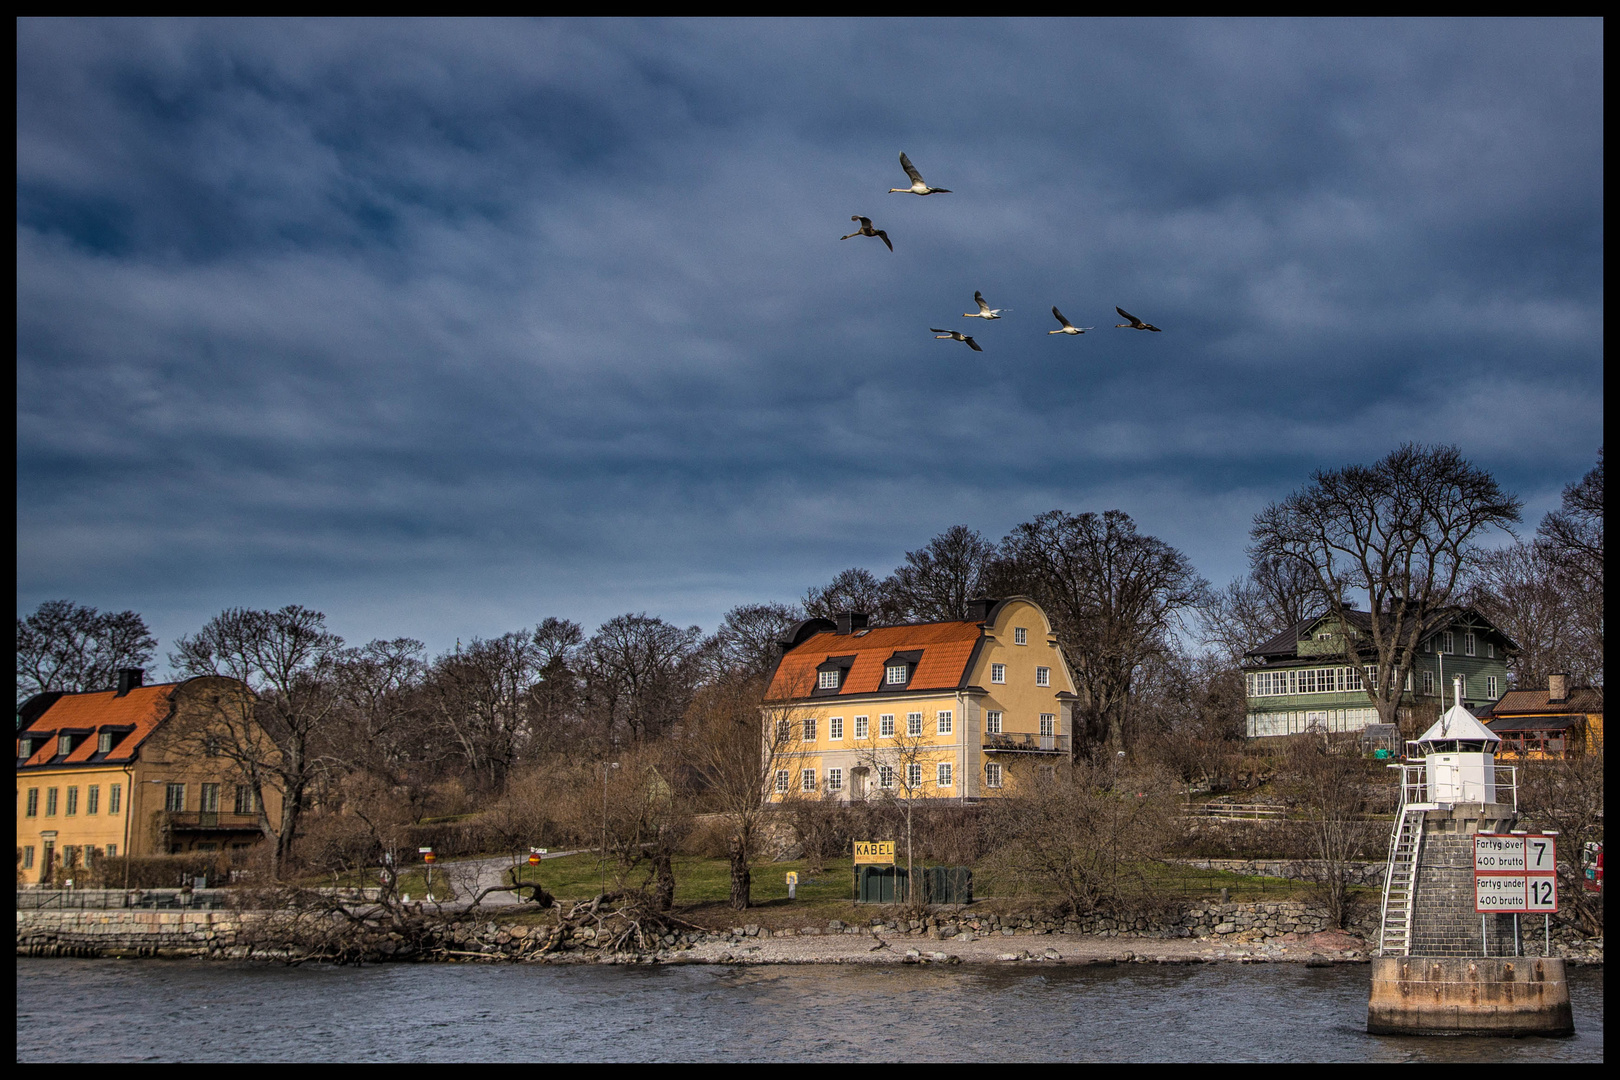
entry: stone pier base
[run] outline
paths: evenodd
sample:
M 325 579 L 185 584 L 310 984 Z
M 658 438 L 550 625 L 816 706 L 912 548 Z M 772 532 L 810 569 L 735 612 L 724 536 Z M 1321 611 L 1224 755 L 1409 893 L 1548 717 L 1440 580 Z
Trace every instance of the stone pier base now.
M 1373 958 L 1367 1029 L 1372 1034 L 1458 1034 L 1518 1036 L 1529 1035 L 1554 1036 L 1573 1035 L 1574 1029 L 1564 961 L 1558 958 L 1522 957 L 1405 956 Z

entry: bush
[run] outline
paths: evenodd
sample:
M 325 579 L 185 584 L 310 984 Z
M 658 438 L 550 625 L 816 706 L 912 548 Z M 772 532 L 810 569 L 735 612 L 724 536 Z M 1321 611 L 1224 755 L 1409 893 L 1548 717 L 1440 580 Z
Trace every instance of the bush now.
M 222 886 L 230 883 L 231 861 L 227 853 L 220 851 L 199 851 L 168 855 L 102 858 L 91 868 L 75 879 L 91 887 L 119 889 L 126 885 L 125 868 L 128 867 L 127 885 L 133 889 L 152 889 L 177 888 L 193 885 L 197 877 L 204 877 L 208 887 Z

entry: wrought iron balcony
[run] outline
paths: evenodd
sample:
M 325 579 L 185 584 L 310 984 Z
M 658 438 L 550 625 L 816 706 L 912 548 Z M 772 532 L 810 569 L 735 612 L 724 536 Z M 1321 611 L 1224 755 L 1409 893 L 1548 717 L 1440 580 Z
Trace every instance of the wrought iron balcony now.
M 258 830 L 258 815 L 211 811 L 176 812 L 168 810 L 165 814 L 165 823 L 169 829 L 185 831 L 204 830 L 237 831 Z
M 1001 752 L 1045 754 L 1067 754 L 1070 749 L 1070 735 L 1039 735 L 1028 733 L 1000 733 L 984 735 L 982 747 L 986 753 Z

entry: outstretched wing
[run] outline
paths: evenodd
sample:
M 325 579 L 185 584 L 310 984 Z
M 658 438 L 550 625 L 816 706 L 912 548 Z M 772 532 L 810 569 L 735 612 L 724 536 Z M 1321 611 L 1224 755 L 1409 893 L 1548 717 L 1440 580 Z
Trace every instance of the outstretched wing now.
M 1068 327 L 1072 325 L 1054 305 L 1052 311 L 1054 315 L 1063 326 Z
M 858 215 L 852 215 L 851 220 L 860 222 L 863 228 L 871 227 L 871 222 L 869 218 Z
M 891 252 L 893 251 L 893 246 L 886 232 L 882 230 L 874 230 L 876 236 L 883 240 L 883 241 Z
M 955 331 L 950 331 L 937 328 L 930 328 L 930 331 L 934 333 L 945 334 L 953 334 Z
M 977 344 L 971 336 L 964 336 L 961 337 L 974 351 L 980 352 L 984 351 Z
M 1140 322 L 1133 316 L 1116 305 L 1116 311 L 1121 316 L 1125 318 L 1133 324 Z
M 914 184 L 921 184 L 926 185 L 921 176 L 905 153 L 901 152 L 899 158 L 902 167 Z
M 976 291 L 974 296 L 975 301 L 981 312 L 989 314 L 991 310 L 980 292 Z

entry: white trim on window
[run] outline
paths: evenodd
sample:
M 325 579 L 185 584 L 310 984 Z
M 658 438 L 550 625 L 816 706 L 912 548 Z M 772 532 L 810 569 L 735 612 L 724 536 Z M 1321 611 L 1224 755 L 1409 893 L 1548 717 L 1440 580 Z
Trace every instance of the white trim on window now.
M 1006 669 L 1004 664 L 991 664 L 991 682 L 996 684 L 1005 683 L 1005 671 Z
M 819 689 L 836 689 L 839 685 L 839 676 L 840 672 L 837 668 L 830 670 L 824 670 L 819 673 Z
M 784 769 L 775 771 L 775 791 L 779 793 L 786 793 L 789 789 L 789 775 L 787 770 Z
M 919 789 L 922 785 L 922 764 L 917 762 L 907 763 L 907 786 L 909 790 L 914 790 Z
M 1027 645 L 1027 629 L 1022 627 L 1016 627 L 1014 630 L 1014 645 Z
M 816 769 L 806 768 L 801 771 L 801 791 L 809 793 L 817 791 L 816 773 Z
M 951 763 L 946 762 L 942 762 L 937 765 L 936 787 L 944 788 L 953 786 L 953 767 Z
M 880 716 L 880 725 L 879 737 L 890 738 L 895 737 L 895 718 L 893 714 L 884 714 Z
M 988 711 L 986 715 L 986 734 L 1001 734 L 1003 725 L 1003 713 L 1000 711 Z
M 858 740 L 867 739 L 869 734 L 869 718 L 866 716 L 854 716 L 854 730 L 853 737 Z
M 804 719 L 803 728 L 803 741 L 808 742 L 817 741 L 817 731 L 818 725 L 817 718 L 812 717 Z
M 842 779 L 842 768 L 828 768 L 827 779 L 828 790 L 834 792 L 841 791 L 843 786 Z
M 998 763 L 993 762 L 986 764 L 985 768 L 986 772 L 986 788 L 997 789 L 1002 788 L 1002 766 Z
M 904 685 L 907 681 L 908 664 L 896 664 L 886 666 L 886 684 L 891 685 Z
M 829 720 L 829 740 L 843 740 L 844 722 L 842 717 L 831 717 Z
M 878 766 L 879 782 L 879 787 L 885 789 L 892 789 L 895 785 L 895 770 L 891 765 L 883 764 Z
M 908 713 L 907 733 L 909 738 L 923 735 L 923 713 L 919 712 Z
M 1036 667 L 1036 685 L 1042 687 L 1050 686 L 1050 675 L 1051 669 L 1048 667 Z
M 944 735 L 952 734 L 954 725 L 954 721 L 953 712 L 949 710 L 942 710 L 937 712 L 937 733 Z

